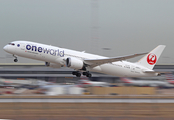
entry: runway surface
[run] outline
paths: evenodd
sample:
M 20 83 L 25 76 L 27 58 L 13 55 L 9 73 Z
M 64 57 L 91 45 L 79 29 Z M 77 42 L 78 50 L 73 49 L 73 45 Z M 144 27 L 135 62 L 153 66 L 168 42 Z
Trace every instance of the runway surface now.
M 1 97 L 0 102 L 1 103 L 20 103 L 18 102 L 25 103 L 23 102 L 28 103 L 46 103 L 44 102 L 49 103 L 174 103 L 174 99 L 76 99 L 72 98 L 71 100 L 71 98 L 67 99 L 61 98 L 63 99 L 55 99 L 57 98 L 51 99 L 45 98 L 37 99 L 39 98 L 34 99 L 24 98 L 16 98 L 10 99 L 10 98 L 8 99 L 4 98 L 2 99 Z

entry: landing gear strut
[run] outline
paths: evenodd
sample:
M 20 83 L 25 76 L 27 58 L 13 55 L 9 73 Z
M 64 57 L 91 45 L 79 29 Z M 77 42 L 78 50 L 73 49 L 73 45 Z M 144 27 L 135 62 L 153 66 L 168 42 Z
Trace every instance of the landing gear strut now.
M 16 56 L 14 54 L 13 57 L 15 57 L 14 62 L 18 62 L 18 60 Z

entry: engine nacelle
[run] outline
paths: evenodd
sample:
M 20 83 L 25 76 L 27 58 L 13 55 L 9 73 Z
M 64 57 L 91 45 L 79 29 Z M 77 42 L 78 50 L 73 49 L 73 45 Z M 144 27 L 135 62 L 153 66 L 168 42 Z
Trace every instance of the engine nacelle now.
M 59 68 L 63 66 L 61 64 L 57 64 L 48 62 L 45 62 L 45 66 L 55 68 Z
M 86 69 L 82 60 L 72 57 L 70 59 L 70 57 L 66 59 L 66 66 L 77 70 L 83 69 L 81 70 L 86 70 Z

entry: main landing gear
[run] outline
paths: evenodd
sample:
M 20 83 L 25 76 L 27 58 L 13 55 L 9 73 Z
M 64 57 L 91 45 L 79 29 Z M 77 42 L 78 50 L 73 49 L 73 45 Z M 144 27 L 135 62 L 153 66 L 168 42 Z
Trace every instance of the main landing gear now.
M 76 77 L 81 77 L 81 73 L 78 71 L 73 71 L 72 74 L 78 76 Z
M 86 77 L 92 77 L 92 74 L 88 72 L 83 72 L 83 75 L 86 75 Z
M 15 57 L 14 62 L 18 62 L 18 60 L 16 56 L 14 55 L 13 54 L 14 59 Z
M 81 77 L 81 73 L 78 71 L 73 71 L 72 74 L 78 76 L 76 77 Z M 92 74 L 88 72 L 83 72 L 82 74 L 86 76 L 87 77 L 92 77 Z

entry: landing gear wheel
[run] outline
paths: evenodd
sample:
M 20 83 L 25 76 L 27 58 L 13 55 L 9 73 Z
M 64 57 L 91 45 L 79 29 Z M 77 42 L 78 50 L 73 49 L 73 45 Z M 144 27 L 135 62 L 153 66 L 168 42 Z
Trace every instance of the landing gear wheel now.
M 75 75 L 77 74 L 77 71 L 73 71 L 72 74 Z
M 81 73 L 77 72 L 76 76 L 79 77 L 81 77 Z
M 72 74 L 78 76 L 76 77 L 81 77 L 81 73 L 77 71 L 73 71 Z
M 83 75 L 87 75 L 87 72 L 83 72 Z
M 89 73 L 85 75 L 88 77 L 92 77 L 92 75 L 93 74 Z
M 14 59 L 14 62 L 18 62 L 18 59 Z
M 88 72 L 83 72 L 83 75 L 86 75 L 86 77 L 92 77 L 92 74 Z

